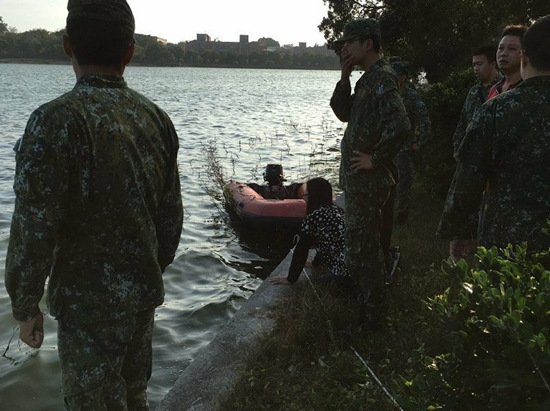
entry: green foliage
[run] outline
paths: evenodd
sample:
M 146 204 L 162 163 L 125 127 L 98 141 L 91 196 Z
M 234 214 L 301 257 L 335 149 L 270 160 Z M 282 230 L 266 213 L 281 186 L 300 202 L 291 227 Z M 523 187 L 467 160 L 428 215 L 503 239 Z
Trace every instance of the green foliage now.
M 258 39 L 258 43 L 265 45 L 267 47 L 280 47 L 280 43 L 272 38 L 268 37 L 268 38 L 263 37 Z
M 456 290 L 448 289 L 443 293 L 429 300 L 428 305 L 438 317 L 446 332 L 445 344 L 437 355 L 430 356 L 422 349 L 416 351 L 412 356 L 422 370 L 406 382 L 413 407 L 427 407 L 431 405 L 445 409 L 464 410 L 498 409 L 503 410 L 547 410 L 550 406 L 550 343 L 550 271 L 539 262 L 549 254 L 543 253 L 533 258 L 527 255 L 525 245 L 509 246 L 505 250 L 478 248 L 477 263 L 471 270 L 464 261 L 456 265 L 450 261 L 444 262 L 443 271 L 457 280 L 461 287 Z
M 452 139 L 464 101 L 469 90 L 475 83 L 475 78 L 470 68 L 452 72 L 445 81 L 429 85 L 420 91 L 423 100 L 427 107 L 432 125 L 433 137 L 419 153 L 417 168 L 419 177 L 428 190 L 439 198 L 444 199 L 453 176 L 456 163 L 453 158 Z
M 3 21 L 3 17 L 1 15 L 0 17 L 0 34 L 8 32 L 8 28 L 7 24 Z
M 29 59 L 54 60 L 67 60 L 62 47 L 62 38 L 64 31 L 51 32 L 41 29 L 35 29 L 20 34 L 7 31 L 3 33 L 0 30 L 0 58 Z
M 430 82 L 436 82 L 445 78 L 450 71 L 467 63 L 471 56 L 471 52 L 480 45 L 491 42 L 496 43 L 504 26 L 508 24 L 528 24 L 534 18 L 550 14 L 550 2 L 546 0 L 528 0 L 520 2 L 512 0 L 421 0 L 413 1 L 393 0 L 389 1 L 365 0 L 325 0 L 330 10 L 319 26 L 329 43 L 342 34 L 345 23 L 353 18 L 368 17 L 379 18 L 381 26 L 383 45 L 388 55 L 401 55 L 411 62 L 411 67 L 418 70 L 424 69 Z

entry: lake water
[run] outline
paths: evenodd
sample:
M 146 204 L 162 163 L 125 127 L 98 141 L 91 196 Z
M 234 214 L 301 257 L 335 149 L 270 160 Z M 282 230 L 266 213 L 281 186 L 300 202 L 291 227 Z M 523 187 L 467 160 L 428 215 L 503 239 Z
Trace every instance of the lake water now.
M 166 303 L 157 309 L 154 337 L 154 365 L 148 391 L 151 409 L 155 408 L 180 374 L 202 348 L 207 345 L 288 252 L 292 244 L 289 235 L 246 230 L 230 220 L 224 210 L 220 188 L 212 181 L 209 165 L 221 165 L 224 178 L 263 183 L 263 171 L 267 163 L 282 163 L 288 182 L 303 181 L 310 177 L 324 176 L 334 183 L 343 125 L 333 116 L 329 103 L 333 88 L 340 75 L 339 71 L 314 71 L 128 67 L 125 77 L 130 86 L 153 100 L 171 116 L 180 139 L 179 163 L 185 211 L 184 229 L 175 261 L 165 272 Z M 35 108 L 72 88 L 76 79 L 70 66 L 44 65 L 0 64 L 0 353 L 0 410 L 47 411 L 63 409 L 57 352 L 56 321 L 48 316 L 45 321 L 46 335 L 42 349 L 34 350 L 19 342 L 17 325 L 13 319 L 4 281 L 4 270 L 10 222 L 14 201 L 12 186 L 15 163 L 12 147 L 23 132 L 28 117 Z

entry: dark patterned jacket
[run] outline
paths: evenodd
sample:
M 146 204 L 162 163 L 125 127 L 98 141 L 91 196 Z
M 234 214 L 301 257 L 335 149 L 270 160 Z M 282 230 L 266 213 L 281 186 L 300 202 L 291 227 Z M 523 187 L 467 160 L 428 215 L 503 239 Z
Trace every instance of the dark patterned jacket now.
M 345 223 L 344 222 L 344 211 L 340 206 L 333 205 L 331 206 L 322 206 L 307 215 L 303 220 L 299 236 L 299 241 L 294 251 L 287 279 L 291 284 L 297 281 L 307 259 L 310 248 L 315 248 L 317 252 L 316 259 L 319 257 L 325 262 L 330 274 L 342 276 L 349 275 L 345 265 L 344 242 Z
M 30 117 L 23 137 L 16 143 L 15 201 L 6 265 L 6 287 L 11 298 L 15 320 L 24 321 L 39 313 L 39 302 L 48 276 L 48 305 L 53 316 L 70 318 L 76 322 L 92 322 L 101 319 L 113 319 L 157 306 L 164 301 L 162 272 L 172 261 L 179 243 L 183 218 L 183 212 L 177 158 L 179 143 L 177 134 L 169 117 L 147 98 L 128 88 L 122 77 L 109 75 L 86 75 L 79 80 L 73 90 L 37 109 Z

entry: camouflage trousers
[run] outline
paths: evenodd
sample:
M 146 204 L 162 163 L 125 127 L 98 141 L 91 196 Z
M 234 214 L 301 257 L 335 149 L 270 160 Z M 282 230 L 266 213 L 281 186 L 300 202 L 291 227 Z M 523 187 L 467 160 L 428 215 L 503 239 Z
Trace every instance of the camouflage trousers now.
M 362 298 L 375 306 L 381 306 L 384 300 L 385 290 L 385 280 L 386 270 L 385 255 L 389 250 L 389 245 L 391 234 L 391 222 L 388 226 L 385 213 L 390 212 L 393 206 L 392 199 L 393 188 L 380 188 L 376 192 L 356 193 L 350 194 L 345 192 L 345 243 L 346 265 L 350 274 L 359 288 Z
M 414 152 L 410 151 L 400 151 L 395 158 L 395 163 L 398 170 L 398 178 L 399 180 L 396 191 L 396 214 L 408 213 L 411 203 L 411 193 L 414 177 Z
M 144 411 L 149 410 L 146 393 L 147 383 L 151 375 L 152 363 L 152 337 L 154 308 L 126 318 L 87 324 L 74 324 L 69 320 L 59 320 L 58 329 L 58 348 L 62 374 L 62 382 L 66 409 L 72 411 Z

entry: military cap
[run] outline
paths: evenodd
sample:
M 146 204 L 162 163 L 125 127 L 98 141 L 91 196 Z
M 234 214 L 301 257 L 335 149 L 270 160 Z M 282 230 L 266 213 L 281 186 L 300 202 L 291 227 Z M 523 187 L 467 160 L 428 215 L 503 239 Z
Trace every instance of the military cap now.
M 344 30 L 343 36 L 336 41 L 336 43 L 343 43 L 349 40 L 359 37 L 366 37 L 374 35 L 381 37 L 380 27 L 378 21 L 370 18 L 354 20 L 350 22 L 345 25 Z
M 393 70 L 395 71 L 398 76 L 401 75 L 408 75 L 409 73 L 409 64 L 408 62 L 398 61 L 394 61 L 390 63 L 390 64 Z
M 126 0 L 69 0 L 67 7 L 68 11 L 67 22 L 74 19 L 87 19 L 114 24 L 126 29 L 134 33 L 135 29 L 135 20 L 131 9 Z

